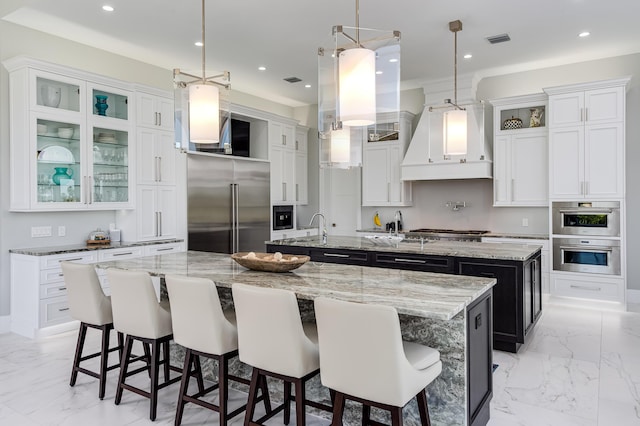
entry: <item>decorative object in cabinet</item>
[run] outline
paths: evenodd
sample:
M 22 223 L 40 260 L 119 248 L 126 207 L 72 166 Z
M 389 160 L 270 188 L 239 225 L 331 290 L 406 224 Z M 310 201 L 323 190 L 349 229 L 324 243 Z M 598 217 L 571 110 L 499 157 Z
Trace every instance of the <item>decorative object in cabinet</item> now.
M 363 152 L 362 183 L 362 206 L 403 206 L 412 205 L 412 182 L 401 180 L 401 164 L 411 135 L 411 123 L 414 115 L 403 110 L 399 115 L 399 121 L 391 120 L 398 115 L 394 114 L 381 118 L 377 124 L 368 128 L 366 134 L 367 141 L 364 145 Z
M 132 206 L 129 169 L 125 160 L 130 156 L 129 147 L 130 125 L 128 107 L 129 92 L 127 84 L 104 77 L 23 57 L 8 59 L 4 64 L 10 73 L 10 187 L 11 191 L 10 206 L 11 211 L 104 210 L 127 208 Z M 111 135 L 113 140 L 104 140 L 119 147 L 110 164 L 105 164 L 97 134 Z M 96 94 L 112 100 L 112 114 L 98 115 L 93 105 Z M 107 185 L 96 178 L 105 174 L 117 176 L 118 183 Z M 104 197 L 105 185 L 112 188 L 108 197 Z
M 491 103 L 494 107 L 494 178 L 493 182 L 494 190 L 494 206 L 548 206 L 548 136 L 544 118 L 547 102 L 547 96 L 543 93 L 537 94 L 492 100 Z
M 543 89 L 549 96 L 550 180 L 550 198 L 563 200 L 582 199 L 623 199 L 625 192 L 625 102 L 626 90 L 630 77 L 618 79 Z

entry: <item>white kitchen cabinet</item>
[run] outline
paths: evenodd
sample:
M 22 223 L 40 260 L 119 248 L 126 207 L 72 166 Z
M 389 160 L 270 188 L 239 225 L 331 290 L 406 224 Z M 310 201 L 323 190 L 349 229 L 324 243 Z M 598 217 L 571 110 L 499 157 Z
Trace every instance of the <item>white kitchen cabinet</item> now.
M 380 119 L 378 125 L 370 128 L 365 136 L 368 140 L 364 142 L 363 149 L 362 182 L 362 206 L 412 206 L 412 182 L 401 180 L 401 165 L 411 134 L 411 122 L 414 114 L 403 111 L 399 113 L 399 122 L 392 122 L 390 117 Z M 398 139 L 385 140 L 381 141 L 376 139 L 388 137 L 395 133 Z
M 137 115 L 136 119 L 138 126 L 142 126 L 154 129 L 174 132 L 174 103 L 172 98 L 142 91 L 136 92 L 137 110 Z
M 126 83 L 26 58 L 15 58 L 3 62 L 10 73 L 10 205 L 11 211 L 108 210 L 133 208 L 132 169 L 130 165 L 135 157 L 132 149 L 134 137 L 130 112 L 132 93 Z
M 551 294 L 555 296 L 582 299 L 582 302 L 589 300 L 598 302 L 602 301 L 609 302 L 617 302 L 620 309 L 625 309 L 626 294 L 624 278 L 606 276 L 591 274 L 585 274 L 553 271 L 551 274 Z
M 623 199 L 625 192 L 625 92 L 629 78 L 544 89 L 549 94 L 550 190 L 549 198 L 566 200 L 577 199 Z
M 174 134 L 171 132 L 157 130 L 139 126 L 137 132 L 137 155 L 138 161 L 137 168 L 138 172 L 137 179 L 137 183 L 141 185 L 147 185 L 151 184 L 160 185 L 176 185 L 176 161 L 177 151 L 174 145 Z
M 494 206 L 548 206 L 548 138 L 545 117 L 547 97 L 544 93 L 534 95 L 522 96 L 499 99 L 490 101 L 494 107 L 494 177 L 493 181 L 494 189 Z
M 295 123 L 281 122 L 269 120 L 269 143 L 270 149 L 269 156 L 271 163 L 271 204 L 284 202 L 293 203 L 296 201 L 295 172 L 296 156 L 295 143 Z
M 136 240 L 141 241 L 145 241 L 154 240 L 160 238 L 172 238 L 176 237 L 178 232 L 177 213 L 177 193 L 176 186 L 139 185 L 137 191 L 138 208 L 136 213 L 137 227 L 137 235 Z
M 308 127 L 299 126 L 296 128 L 295 143 L 295 200 L 297 205 L 304 205 L 308 204 Z

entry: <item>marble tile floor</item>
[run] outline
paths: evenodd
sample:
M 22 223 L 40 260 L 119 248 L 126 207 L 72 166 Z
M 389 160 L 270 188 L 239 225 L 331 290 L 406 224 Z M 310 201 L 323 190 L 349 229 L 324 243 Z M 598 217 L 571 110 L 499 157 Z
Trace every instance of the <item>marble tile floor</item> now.
M 494 360 L 499 366 L 494 374 L 494 395 L 489 426 L 628 426 L 640 426 L 640 314 L 610 312 L 547 304 L 530 343 L 517 354 L 494 351 Z M 74 388 L 68 386 L 69 374 L 77 333 L 71 332 L 35 341 L 10 333 L 0 334 L 0 425 L 83 425 L 173 425 L 179 383 L 160 391 L 157 420 L 153 423 L 148 419 L 149 401 L 125 390 L 120 407 L 113 404 L 117 371 L 110 371 L 105 400 L 97 399 L 97 380 L 81 374 Z M 185 409 L 183 425 L 217 424 L 217 414 L 190 404 Z M 307 414 L 308 425 L 313 426 L 328 425 L 328 421 Z M 246 398 L 246 394 L 233 392 L 232 406 L 241 405 Z M 90 333 L 88 344 L 92 350 L 98 347 L 98 333 Z M 282 424 L 281 414 L 268 422 L 271 426 Z M 243 417 L 240 413 L 230 424 L 242 425 Z M 147 377 L 132 378 L 143 386 L 149 382 Z

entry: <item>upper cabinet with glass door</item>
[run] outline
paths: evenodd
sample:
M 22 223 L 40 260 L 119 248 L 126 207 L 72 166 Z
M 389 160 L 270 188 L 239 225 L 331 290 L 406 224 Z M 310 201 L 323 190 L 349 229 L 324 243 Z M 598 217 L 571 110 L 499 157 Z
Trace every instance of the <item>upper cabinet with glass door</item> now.
M 19 56 L 3 62 L 10 74 L 10 207 L 11 211 L 100 210 L 133 208 L 130 179 L 132 175 L 129 166 L 131 150 L 130 93 L 127 84 L 99 76 Z

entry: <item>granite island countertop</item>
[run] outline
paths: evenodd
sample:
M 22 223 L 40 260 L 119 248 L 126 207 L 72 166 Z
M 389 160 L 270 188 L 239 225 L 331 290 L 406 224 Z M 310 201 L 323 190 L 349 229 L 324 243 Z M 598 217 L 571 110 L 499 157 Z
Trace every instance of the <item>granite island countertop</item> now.
M 109 244 L 101 245 L 93 245 L 89 246 L 85 244 L 80 244 L 60 246 L 10 249 L 9 252 L 15 254 L 19 254 L 31 256 L 44 256 L 89 251 L 102 250 L 118 248 L 122 248 L 142 246 L 162 244 L 179 243 L 185 241 L 182 239 L 167 239 L 163 240 L 158 240 L 131 242 L 113 242 Z
M 375 244 L 372 240 L 365 237 L 339 236 L 328 236 L 327 244 L 323 244 L 318 236 L 270 241 L 266 244 L 328 249 L 344 249 L 399 253 L 410 253 L 430 255 L 506 260 L 524 261 L 533 256 L 540 250 L 541 246 L 533 245 L 506 243 L 494 243 L 424 240 L 424 245 L 418 240 L 403 240 L 397 243 L 383 244 L 379 242 Z
M 319 296 L 327 296 L 349 301 L 377 303 L 395 307 L 399 313 L 419 317 L 441 320 L 450 320 L 496 284 L 496 279 L 433 273 L 314 262 L 309 262 L 290 273 L 271 273 L 248 270 L 234 262 L 228 254 L 188 251 L 179 253 L 125 260 L 99 262 L 96 266 L 103 269 L 114 267 L 125 269 L 146 271 L 155 276 L 173 274 L 209 278 L 220 287 L 231 287 L 233 283 L 242 283 L 259 286 L 290 289 L 295 292 L 298 298 L 311 300 Z

